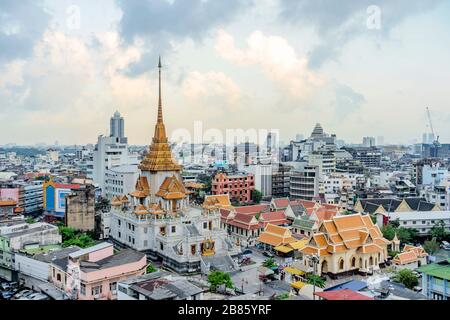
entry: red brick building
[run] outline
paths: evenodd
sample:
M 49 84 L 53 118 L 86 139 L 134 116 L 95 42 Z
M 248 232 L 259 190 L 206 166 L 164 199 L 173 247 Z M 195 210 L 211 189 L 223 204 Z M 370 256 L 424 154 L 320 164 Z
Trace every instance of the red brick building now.
M 212 192 L 214 195 L 227 194 L 229 195 L 231 201 L 238 201 L 241 203 L 247 203 L 251 202 L 252 192 L 255 188 L 255 183 L 253 174 L 247 174 L 249 175 L 242 174 L 228 175 L 224 173 L 219 173 L 215 175 L 212 181 Z

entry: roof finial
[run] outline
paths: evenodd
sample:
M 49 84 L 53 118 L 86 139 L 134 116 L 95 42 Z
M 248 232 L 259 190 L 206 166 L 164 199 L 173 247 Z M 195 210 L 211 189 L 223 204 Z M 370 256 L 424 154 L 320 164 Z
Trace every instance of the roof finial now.
M 161 72 L 162 66 L 161 62 L 161 58 L 159 55 L 159 61 L 158 65 L 159 71 L 159 94 L 158 111 L 158 122 L 161 123 L 163 122 L 162 108 L 162 104 L 161 83 Z

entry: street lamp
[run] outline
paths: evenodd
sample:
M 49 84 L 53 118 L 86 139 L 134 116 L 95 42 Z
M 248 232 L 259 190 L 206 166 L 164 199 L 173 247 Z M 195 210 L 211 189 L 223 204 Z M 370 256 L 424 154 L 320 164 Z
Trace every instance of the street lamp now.
M 242 294 L 244 294 L 244 283 L 247 284 L 248 284 L 248 281 L 243 278 L 241 278 Z
M 313 281 L 313 300 L 315 300 L 315 296 L 316 280 L 316 273 L 317 265 L 320 260 L 319 256 L 316 254 L 314 254 L 309 257 L 309 261 L 310 267 L 313 267 L 313 276 L 314 274 Z

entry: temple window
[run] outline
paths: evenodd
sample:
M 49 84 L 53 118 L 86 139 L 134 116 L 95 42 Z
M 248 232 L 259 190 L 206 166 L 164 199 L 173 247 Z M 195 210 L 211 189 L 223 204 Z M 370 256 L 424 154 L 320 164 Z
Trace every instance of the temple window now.
M 356 259 L 354 256 L 351 261 L 351 266 L 354 267 L 356 266 Z
M 344 269 L 344 261 L 341 259 L 339 263 L 339 269 L 342 270 Z
M 195 245 L 191 245 L 191 254 L 194 255 L 196 254 L 196 245 L 194 244 Z

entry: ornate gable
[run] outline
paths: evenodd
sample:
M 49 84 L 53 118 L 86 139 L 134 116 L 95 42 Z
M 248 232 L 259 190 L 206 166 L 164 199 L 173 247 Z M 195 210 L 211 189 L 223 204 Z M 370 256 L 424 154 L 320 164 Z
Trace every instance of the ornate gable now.
M 171 200 L 182 199 L 186 197 L 187 192 L 184 186 L 175 176 L 172 176 L 165 179 L 156 195 L 165 199 L 166 200 Z

